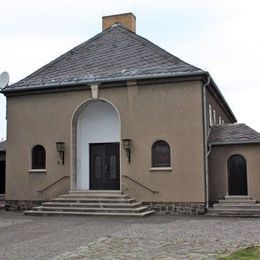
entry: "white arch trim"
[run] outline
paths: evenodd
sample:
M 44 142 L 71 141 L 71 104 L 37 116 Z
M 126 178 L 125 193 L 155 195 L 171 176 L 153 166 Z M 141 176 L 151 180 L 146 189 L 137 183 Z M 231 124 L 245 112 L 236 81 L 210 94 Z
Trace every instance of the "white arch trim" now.
M 89 190 L 89 143 L 121 142 L 121 120 L 119 111 L 113 103 L 105 99 L 100 99 L 90 98 L 79 105 L 75 110 L 72 117 L 71 124 L 72 128 L 71 133 L 71 190 Z M 120 153 L 120 173 L 121 171 L 121 151 Z M 120 190 L 121 188 L 121 173 L 120 175 Z M 102 104 L 97 102 L 105 102 Z

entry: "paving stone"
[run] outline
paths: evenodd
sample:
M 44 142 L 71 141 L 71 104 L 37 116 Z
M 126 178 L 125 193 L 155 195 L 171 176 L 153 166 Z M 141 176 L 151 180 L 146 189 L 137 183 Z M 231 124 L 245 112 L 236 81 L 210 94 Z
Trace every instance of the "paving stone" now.
M 254 219 L 215 219 L 195 218 L 185 218 L 184 216 L 183 220 L 178 219 L 169 223 L 153 224 L 134 224 L 127 229 L 113 234 L 109 237 L 105 237 L 90 243 L 87 247 L 76 249 L 80 252 L 80 256 L 76 257 L 74 255 L 70 256 L 66 253 L 56 257 L 55 260 L 66 259 L 125 259 L 129 258 L 134 259 L 216 259 L 217 255 L 230 253 L 238 248 L 260 244 L 260 238 L 259 234 L 260 228 L 260 222 Z
M 23 219 L 25 220 L 21 219 L 10 219 L 10 218 L 8 219 L 0 217 L 0 229 L 6 227 L 15 225 L 20 224 L 24 224 L 30 222 L 31 222 L 31 220 Z
M 125 218 L 85 217 L 29 217 L 16 213 L 10 213 L 0 212 L 0 260 L 33 259 L 62 259 L 66 260 L 79 259 L 145 259 L 216 259 L 217 256 L 226 254 L 247 246 L 260 245 L 260 219 L 238 218 L 183 217 L 170 215 L 154 216 L 142 219 Z

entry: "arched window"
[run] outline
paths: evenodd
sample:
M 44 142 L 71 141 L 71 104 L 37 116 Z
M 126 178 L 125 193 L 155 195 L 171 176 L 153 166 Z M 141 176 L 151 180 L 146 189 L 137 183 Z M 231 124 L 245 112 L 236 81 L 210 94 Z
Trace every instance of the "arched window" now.
M 164 140 L 160 140 L 155 142 L 154 143 L 152 146 L 152 167 L 169 167 L 171 166 L 170 148 L 169 144 L 165 141 Z
M 32 169 L 45 169 L 46 167 L 46 154 L 45 149 L 44 147 L 40 145 L 37 145 L 33 147 L 32 152 Z

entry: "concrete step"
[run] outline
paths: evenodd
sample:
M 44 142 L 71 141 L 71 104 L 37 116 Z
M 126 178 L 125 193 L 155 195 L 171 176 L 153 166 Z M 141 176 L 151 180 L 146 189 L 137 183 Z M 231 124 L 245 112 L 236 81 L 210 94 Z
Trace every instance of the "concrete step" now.
M 128 213 L 142 212 L 148 209 L 144 206 L 135 208 L 91 208 L 73 207 L 54 207 L 40 206 L 38 207 L 33 207 L 33 210 L 44 211 L 53 211 L 72 212 L 114 212 L 119 213 L 130 212 Z
M 236 195 L 226 195 L 225 198 L 225 200 L 250 200 L 251 198 L 251 196 L 245 195 L 246 196 L 242 195 L 244 196 Z
M 87 203 L 80 203 L 56 202 L 46 202 L 42 204 L 43 206 L 54 207 L 92 207 L 96 208 L 94 207 L 107 208 L 105 207 L 129 208 L 133 208 L 142 205 L 142 203 L 141 202 L 127 203 L 120 203 L 122 202 L 114 203 L 91 203 L 93 202 Z
M 25 216 L 26 215 L 35 216 L 42 216 L 57 215 L 76 216 L 115 216 L 134 217 L 144 217 L 152 214 L 156 212 L 152 210 L 148 210 L 143 212 L 137 213 L 121 212 L 72 212 L 52 211 L 40 211 L 30 210 L 28 211 L 24 211 Z
M 249 200 L 242 200 L 236 199 L 238 200 L 234 200 L 228 199 L 230 200 L 219 200 L 219 204 L 223 204 L 238 205 L 248 205 L 246 204 L 250 205 L 248 204 L 252 205 L 250 204 L 256 204 L 256 200 L 251 199 Z
M 247 211 L 257 212 L 259 211 L 260 213 L 260 208 L 249 209 L 243 208 L 228 209 L 224 208 L 225 209 L 220 208 L 222 209 L 214 208 L 215 209 L 211 208 L 209 210 L 220 212 L 225 211 L 225 212 L 229 211 L 233 212 L 237 212 L 244 211 L 242 212 Z
M 136 202 L 136 200 L 128 198 L 122 198 L 118 199 L 114 198 L 94 198 L 78 197 L 74 198 L 68 197 L 58 197 L 60 198 L 56 198 L 49 200 L 52 202 L 71 202 L 78 203 L 76 202 L 89 203 L 132 203 Z
M 215 209 L 224 209 L 222 210 L 231 209 L 260 209 L 260 204 L 252 204 L 247 205 L 243 204 L 245 205 L 237 204 L 231 204 L 227 203 L 225 204 L 214 204 L 213 207 Z
M 124 199 L 129 198 L 127 195 L 117 194 L 107 194 L 93 193 L 85 194 L 80 193 L 78 194 L 68 194 L 60 195 L 59 198 L 98 198 L 102 199 L 103 198 L 120 199 Z
M 238 215 L 239 214 L 232 214 L 234 213 L 228 214 L 219 214 L 211 213 L 207 213 L 206 217 L 207 216 L 212 217 L 225 217 L 240 218 L 260 218 L 260 215 L 259 214 L 255 214 L 249 213 L 251 214 L 246 214 L 242 213 Z
M 256 216 L 256 215 L 260 217 L 260 209 L 208 209 L 208 212 L 206 213 L 210 214 L 232 216 L 240 216 L 244 215 L 249 216 Z
M 260 217 L 260 204 L 257 204 L 256 201 L 249 196 L 225 196 L 225 200 L 219 200 L 219 203 L 215 203 L 212 208 L 209 208 L 207 212 L 208 217 L 209 216 L 213 216 L 242 217 Z
M 79 191 L 75 192 L 73 191 L 68 194 L 62 195 L 47 202 L 43 202 L 42 206 L 35 207 L 29 211 L 24 211 L 24 214 L 29 215 L 70 215 L 113 216 L 145 216 L 154 213 L 154 211 L 148 209 L 148 207 L 142 205 L 142 203 L 130 198 L 126 195 L 121 194 L 121 192 L 117 191 L 97 191 L 99 192 Z
M 85 195 L 89 195 L 89 194 L 91 195 L 96 194 L 103 195 L 107 196 L 105 195 L 122 195 L 122 192 L 120 191 L 110 191 L 94 190 L 79 190 L 75 191 L 69 191 L 69 194 L 74 195 L 82 194 Z
M 5 208 L 5 194 L 0 194 L 0 210 L 4 210 Z

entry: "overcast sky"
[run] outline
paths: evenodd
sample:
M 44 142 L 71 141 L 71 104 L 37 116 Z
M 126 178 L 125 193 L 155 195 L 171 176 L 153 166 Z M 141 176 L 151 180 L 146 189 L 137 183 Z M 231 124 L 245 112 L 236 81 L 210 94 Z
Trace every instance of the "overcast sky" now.
M 158 45 L 183 60 L 209 72 L 219 87 L 237 118 L 239 122 L 243 122 L 260 131 L 259 105 L 260 101 L 260 49 L 260 17 L 259 13 L 260 7 L 260 1 L 249 0 L 245 1 L 223 0 L 178 0 L 123 0 L 89 1 L 83 0 L 63 1 L 53 0 L 22 0 L 1 1 L 0 22 L 0 73 L 7 70 L 10 75 L 10 83 L 16 82 L 75 46 L 95 35 L 101 31 L 101 18 L 105 15 L 116 14 L 124 12 L 133 12 L 137 19 L 137 33 Z M 0 139 L 6 138 L 5 97 L 0 94 Z

